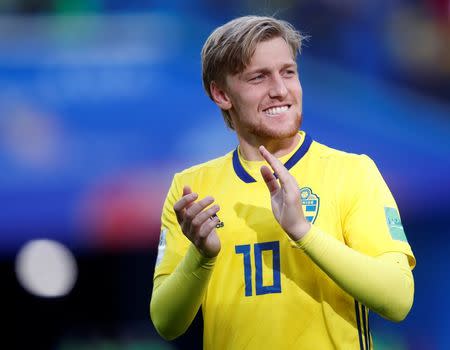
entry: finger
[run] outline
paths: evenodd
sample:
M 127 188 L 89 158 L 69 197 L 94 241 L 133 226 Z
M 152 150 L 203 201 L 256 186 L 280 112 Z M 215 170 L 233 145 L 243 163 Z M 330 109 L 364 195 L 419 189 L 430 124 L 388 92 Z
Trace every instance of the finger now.
M 192 193 L 192 191 L 190 187 L 186 185 L 183 187 L 183 196 L 188 194 Z
M 199 194 L 191 192 L 189 186 L 188 188 L 187 185 L 183 190 L 183 195 L 181 199 L 175 203 L 173 207 L 179 223 L 183 221 L 185 209 L 189 207 L 198 197 L 198 195 Z M 186 187 L 189 189 L 186 192 Z
M 183 188 L 183 196 L 185 196 L 189 194 L 193 193 L 190 187 L 186 185 Z M 191 202 L 187 204 L 185 208 L 187 209 L 192 203 L 193 202 Z
M 220 207 L 216 204 L 214 204 L 214 205 L 207 209 L 202 211 L 203 212 L 198 213 L 192 221 L 192 226 L 199 228 L 201 227 L 206 220 L 211 219 L 211 217 L 215 215 L 220 209 Z
M 265 165 L 261 167 L 260 171 L 265 182 L 271 194 L 277 191 L 280 187 L 278 182 L 275 176 L 273 175 L 272 170 L 268 169 L 270 168 Z
M 183 188 L 183 192 L 182 196 L 185 196 L 191 193 L 192 193 L 192 191 L 190 187 L 186 185 Z
M 205 244 L 209 237 L 214 231 L 215 233 L 216 226 L 219 222 L 219 220 L 217 217 L 212 220 L 209 220 L 205 222 L 201 229 L 199 233 L 193 240 L 194 244 L 198 246 Z
M 187 195 L 182 197 L 180 200 L 175 203 L 173 207 L 175 211 L 176 212 L 180 212 L 184 209 L 190 204 L 194 202 L 198 197 L 198 194 L 196 193 L 191 193 Z
M 214 216 L 204 222 L 200 229 L 198 233 L 198 237 L 201 239 L 206 239 L 209 234 L 216 229 L 217 224 L 219 224 L 220 220 L 217 216 Z
M 291 176 L 288 171 L 283 164 L 264 147 L 265 146 L 260 146 L 259 149 L 261 154 L 271 167 L 283 186 L 288 185 L 291 181 Z
M 208 196 L 198 201 L 193 203 L 187 208 L 185 212 L 185 216 L 188 220 L 192 221 L 196 216 L 198 214 L 214 202 L 214 198 L 210 196 Z
M 203 224 L 208 220 L 212 220 L 214 215 L 220 210 L 220 207 L 216 204 L 205 210 L 201 212 L 197 215 L 195 217 L 192 221 L 191 225 L 195 228 L 200 229 Z
M 274 156 L 262 145 L 259 148 L 259 150 L 264 159 L 267 161 L 275 173 L 278 178 L 279 176 L 282 171 L 284 167 L 282 163 Z

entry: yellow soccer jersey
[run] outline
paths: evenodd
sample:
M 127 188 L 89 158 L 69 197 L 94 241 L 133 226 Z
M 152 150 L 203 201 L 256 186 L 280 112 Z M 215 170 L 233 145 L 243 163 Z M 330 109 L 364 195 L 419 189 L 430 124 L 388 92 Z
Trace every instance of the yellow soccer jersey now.
M 224 156 L 176 174 L 165 202 L 162 215 L 162 233 L 154 277 L 171 273 L 185 254 L 190 242 L 182 233 L 173 210 L 173 204 L 181 198 L 183 186 L 188 185 L 202 198 L 210 194 L 222 208 L 218 214 L 223 226 L 216 229 L 222 244 L 202 305 L 204 324 L 204 349 L 368 349 L 372 348 L 368 323 L 368 310 L 340 288 L 291 241 L 276 221 L 271 211 L 270 194 L 259 172 L 262 162 L 244 161 L 237 150 Z M 388 252 L 402 252 L 408 256 L 411 269 L 415 264 L 415 259 L 404 234 L 396 204 L 388 188 L 373 162 L 367 156 L 351 154 L 335 150 L 314 141 L 301 130 L 302 139 L 297 149 L 280 159 L 297 180 L 306 218 L 324 232 L 335 237 L 354 249 L 370 256 L 376 256 Z

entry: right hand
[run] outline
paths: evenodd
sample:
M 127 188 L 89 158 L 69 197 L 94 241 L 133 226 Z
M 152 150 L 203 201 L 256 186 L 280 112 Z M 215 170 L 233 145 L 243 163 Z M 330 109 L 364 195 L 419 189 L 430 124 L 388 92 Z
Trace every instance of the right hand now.
M 215 229 L 219 221 L 218 217 L 214 216 L 221 208 L 216 204 L 206 209 L 210 205 L 215 201 L 210 195 L 196 202 L 198 194 L 192 192 L 189 186 L 184 186 L 182 198 L 174 204 L 174 210 L 179 224 L 184 234 L 194 245 L 203 256 L 210 258 L 217 256 L 221 248 L 220 240 Z

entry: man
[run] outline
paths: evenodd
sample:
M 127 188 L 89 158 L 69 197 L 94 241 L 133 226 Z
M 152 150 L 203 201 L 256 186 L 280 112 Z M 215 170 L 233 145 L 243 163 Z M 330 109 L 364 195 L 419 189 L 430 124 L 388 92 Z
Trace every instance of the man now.
M 393 321 L 402 321 L 412 306 L 414 289 L 411 271 L 415 264 L 415 259 L 403 231 L 396 203 L 375 165 L 367 156 L 344 153 L 315 142 L 304 131 L 299 131 L 302 115 L 302 93 L 296 62 L 302 37 L 289 23 L 269 17 L 248 16 L 236 19 L 216 29 L 207 40 L 202 50 L 203 80 L 207 93 L 220 108 L 228 126 L 235 130 L 239 143 L 237 149 L 222 157 L 193 167 L 175 175 L 163 208 L 162 227 L 150 312 L 156 329 L 167 340 L 185 333 L 201 305 L 204 319 L 204 349 L 372 349 L 368 321 L 368 308 Z

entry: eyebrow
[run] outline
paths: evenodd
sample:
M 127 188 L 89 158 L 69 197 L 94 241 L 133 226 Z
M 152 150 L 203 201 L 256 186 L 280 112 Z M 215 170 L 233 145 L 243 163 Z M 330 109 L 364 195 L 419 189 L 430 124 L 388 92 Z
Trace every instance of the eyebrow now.
M 243 77 L 247 77 L 250 76 L 254 74 L 261 73 L 270 73 L 271 70 L 263 67 L 264 68 L 256 68 L 252 70 L 245 72 L 245 71 L 241 73 L 242 78 Z M 293 63 L 286 63 L 281 66 L 281 69 L 293 68 L 297 69 L 297 65 L 296 62 L 291 62 Z

